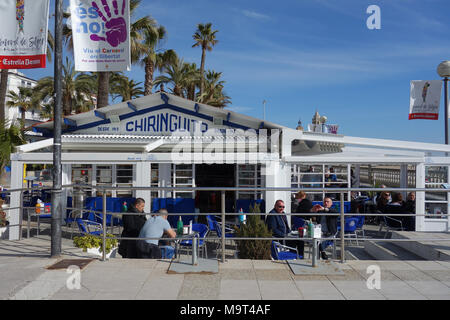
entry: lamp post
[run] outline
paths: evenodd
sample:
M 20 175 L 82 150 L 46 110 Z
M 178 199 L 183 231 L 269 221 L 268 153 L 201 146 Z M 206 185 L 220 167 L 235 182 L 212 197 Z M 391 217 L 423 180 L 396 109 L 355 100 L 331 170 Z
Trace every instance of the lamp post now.
M 449 144 L 448 141 L 448 82 L 450 75 L 450 61 L 444 61 L 439 64 L 437 71 L 438 75 L 443 78 L 444 84 L 444 99 L 445 117 L 444 122 L 445 120 L 445 144 Z
M 266 110 L 266 100 L 263 100 L 263 119 L 265 122 Z

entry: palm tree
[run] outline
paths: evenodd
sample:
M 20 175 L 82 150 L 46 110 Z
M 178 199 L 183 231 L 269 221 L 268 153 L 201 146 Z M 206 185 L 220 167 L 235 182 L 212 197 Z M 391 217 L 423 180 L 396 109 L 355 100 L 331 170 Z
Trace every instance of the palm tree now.
M 31 110 L 35 106 L 40 104 L 33 104 L 32 97 L 33 93 L 32 88 L 24 87 L 19 87 L 19 92 L 17 93 L 11 90 L 8 95 L 9 101 L 7 101 L 7 107 L 15 107 L 20 109 L 21 115 L 21 127 L 23 131 L 25 124 L 25 112 Z
M 158 76 L 155 80 L 155 86 L 161 86 L 167 84 L 171 85 L 171 92 L 175 95 L 185 98 L 188 96 L 191 85 L 197 83 L 199 78 L 198 72 L 196 68 L 193 69 L 191 64 L 183 62 L 183 59 L 178 59 L 163 68 L 164 74 Z
M 205 92 L 198 97 L 198 101 L 202 103 L 217 107 L 223 108 L 224 107 L 231 102 L 230 97 L 225 94 L 223 90 L 225 81 L 221 80 L 222 72 L 217 72 L 208 70 L 204 79 L 205 83 Z
M 149 16 L 145 16 L 130 24 L 130 49 L 131 62 L 134 63 L 138 62 L 143 50 L 143 46 L 141 42 L 143 39 L 143 34 L 144 30 L 148 30 L 154 27 L 155 21 Z M 97 109 L 108 105 L 110 76 L 110 72 L 98 72 L 97 99 Z M 73 47 L 72 30 L 66 26 L 63 29 L 64 38 L 69 50 L 73 51 Z M 139 10 L 137 10 L 142 0 L 130 0 L 130 16 L 132 16 Z M 68 13 L 64 13 L 64 18 L 68 19 L 71 15 Z
M 143 44 L 144 48 L 143 57 L 140 63 L 144 68 L 145 72 L 145 82 L 144 86 L 145 90 L 145 95 L 150 95 L 152 91 L 153 83 L 153 74 L 154 74 L 157 55 L 156 49 L 159 43 L 164 39 L 166 35 L 166 29 L 162 26 L 156 27 L 150 28 L 144 31 L 144 40 Z
M 93 97 L 96 87 L 95 78 L 87 74 L 75 71 L 71 61 L 66 56 L 66 62 L 63 66 L 62 84 L 63 110 L 63 115 L 70 115 L 76 108 L 85 110 L 94 106 Z M 33 89 L 36 98 L 43 101 L 53 100 L 54 93 L 54 78 L 49 76 L 50 77 L 45 77 L 39 80 L 37 84 Z M 53 105 L 53 101 L 49 102 Z
M 219 42 L 216 39 L 216 34 L 219 30 L 212 31 L 212 26 L 211 22 L 206 24 L 198 24 L 197 29 L 192 38 L 196 41 L 192 47 L 200 46 L 202 48 L 202 52 L 200 72 L 203 77 L 204 72 L 205 62 L 206 50 L 212 51 L 212 47 L 216 45 Z M 203 78 L 200 83 L 200 90 L 199 94 L 202 95 L 204 86 Z
M 111 92 L 113 96 L 113 100 L 118 99 L 116 98 L 121 97 L 123 102 L 137 98 L 145 94 L 141 86 L 140 86 L 142 82 L 135 83 L 134 80 L 130 80 L 125 76 L 122 75 L 120 79 L 114 83 L 111 87 Z
M 23 131 L 18 127 L 13 125 L 9 126 L 7 122 L 1 119 L 0 124 L 0 172 L 3 172 L 3 168 L 9 163 L 10 159 L 10 155 L 14 150 L 15 147 L 26 143 Z
M 7 92 L 7 87 L 9 71 L 8 69 L 2 69 L 1 71 L 0 82 L 0 121 L 6 120 L 5 115 L 5 107 Z M 48 31 L 47 38 L 47 61 L 51 62 L 52 58 L 52 54 L 54 47 L 55 41 L 53 36 L 49 29 Z

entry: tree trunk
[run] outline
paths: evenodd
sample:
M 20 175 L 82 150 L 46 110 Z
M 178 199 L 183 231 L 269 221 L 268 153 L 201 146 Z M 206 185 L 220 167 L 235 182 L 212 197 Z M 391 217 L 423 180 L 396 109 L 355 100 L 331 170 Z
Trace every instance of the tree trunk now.
M 7 69 L 2 69 L 1 71 L 0 86 L 0 121 L 2 121 L 6 120 L 6 96 L 7 92 L 8 74 L 9 70 Z
M 200 89 L 199 96 L 201 96 L 203 92 L 204 88 L 204 70 L 205 62 L 206 48 L 204 47 L 202 47 L 202 53 L 201 62 L 200 71 L 201 75 L 200 84 Z
M 25 120 L 26 110 L 23 108 L 21 108 L 21 129 L 24 130 L 25 128 Z
M 150 95 L 152 94 L 153 82 L 154 66 L 152 62 L 151 61 L 147 61 L 145 67 L 145 77 L 144 94 L 145 96 Z
M 109 72 L 98 72 L 98 87 L 97 104 L 97 108 L 106 107 L 109 103 Z

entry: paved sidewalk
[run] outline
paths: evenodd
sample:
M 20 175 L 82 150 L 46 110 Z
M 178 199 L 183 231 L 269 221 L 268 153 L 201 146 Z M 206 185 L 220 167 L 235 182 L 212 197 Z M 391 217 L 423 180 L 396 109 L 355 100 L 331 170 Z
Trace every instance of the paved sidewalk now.
M 294 275 L 285 262 L 229 259 L 224 263 L 219 263 L 219 272 L 215 274 L 166 274 L 170 264 L 169 260 L 114 259 L 104 262 L 97 259 L 88 264 L 80 273 L 81 288 L 69 290 L 67 286 L 68 278 L 74 275 L 63 270 L 49 270 L 45 268 L 60 260 L 49 258 L 50 239 L 43 237 L 35 237 L 19 241 L 0 241 L 0 284 L 0 299 L 75 299 L 92 300 L 112 299 L 193 300 L 308 300 L 312 299 L 325 300 L 365 300 L 384 299 L 450 300 L 450 261 L 347 261 L 344 265 L 337 262 L 345 275 L 325 276 L 314 276 Z M 379 266 L 381 270 L 381 289 L 367 289 L 367 279 L 373 275 L 367 272 L 367 267 L 373 265 Z M 63 239 L 63 258 L 69 259 L 89 257 L 79 249 L 73 248 L 70 240 Z

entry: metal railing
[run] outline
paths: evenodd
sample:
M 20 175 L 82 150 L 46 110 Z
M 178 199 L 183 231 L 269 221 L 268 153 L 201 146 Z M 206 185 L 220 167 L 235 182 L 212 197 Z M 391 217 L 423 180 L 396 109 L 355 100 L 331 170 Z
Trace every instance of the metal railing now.
M 274 191 L 283 191 L 296 192 L 302 190 L 308 192 L 320 191 L 320 192 L 340 194 L 340 213 L 332 213 L 320 214 L 324 216 L 336 216 L 340 217 L 340 228 L 339 237 L 335 238 L 307 238 L 309 237 L 298 238 L 299 241 L 310 240 L 339 241 L 341 249 L 340 252 L 340 262 L 345 263 L 345 240 L 352 240 L 355 238 L 345 238 L 345 216 L 394 216 L 398 217 L 407 216 L 430 216 L 427 214 L 417 214 L 407 213 L 403 214 L 383 213 L 345 213 L 344 194 L 353 191 L 357 192 L 380 191 L 378 192 L 386 191 L 407 192 L 411 191 L 420 192 L 445 192 L 443 189 L 437 188 L 335 188 L 331 189 L 327 188 L 309 188 L 305 189 L 284 187 L 189 187 L 126 187 L 104 186 L 94 186 L 98 189 L 103 190 L 102 194 L 102 211 L 97 211 L 81 208 L 67 207 L 67 209 L 72 209 L 80 212 L 87 211 L 102 214 L 102 238 L 103 244 L 102 261 L 106 261 L 106 251 L 107 227 L 106 223 L 108 214 L 111 214 L 111 223 L 114 215 L 148 215 L 149 213 L 114 212 L 106 210 L 107 198 L 107 191 L 116 190 L 130 190 L 135 191 L 139 190 L 154 191 L 162 190 L 171 191 L 221 191 L 221 222 L 222 233 L 221 237 L 208 237 L 204 240 L 220 240 L 222 249 L 221 252 L 221 261 L 225 263 L 225 226 L 226 216 L 232 215 L 235 216 L 240 213 L 233 212 L 229 213 L 225 212 L 225 195 L 226 191 L 257 191 L 261 192 Z M 34 187 L 30 188 L 10 189 L 2 192 L 6 193 L 20 192 L 20 206 L 2 209 L 7 210 L 31 208 L 33 207 L 23 207 L 23 195 L 25 191 L 40 190 L 42 189 L 51 190 L 47 187 Z M 233 240 L 293 240 L 293 238 L 280 238 L 270 237 L 266 238 L 242 237 L 233 237 Z M 368 238 L 362 237 L 361 240 L 396 242 L 416 241 L 411 239 L 384 239 Z M 143 238 L 121 237 L 114 237 L 114 239 L 121 240 L 159 240 L 168 238 Z M 69 185 L 64 185 L 63 188 L 93 188 L 89 185 L 80 185 L 73 184 Z M 168 215 L 209 215 L 212 213 L 168 213 Z M 317 216 L 319 213 L 290 213 L 291 216 Z M 259 213 L 246 213 L 246 215 L 277 215 L 280 213 L 270 213 L 263 212 Z M 421 238 L 420 241 L 450 241 L 450 239 L 444 239 L 440 238 L 434 239 L 427 239 Z M 441 214 L 436 216 L 448 217 L 448 214 Z M 21 227 L 22 214 L 19 225 Z

